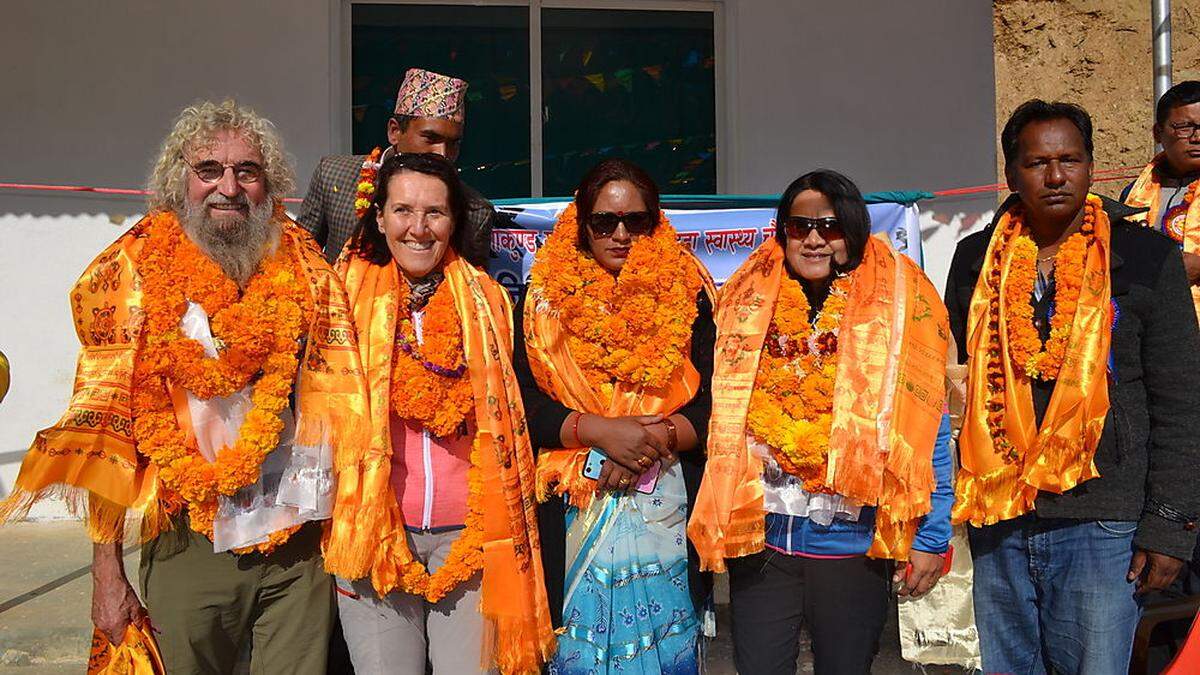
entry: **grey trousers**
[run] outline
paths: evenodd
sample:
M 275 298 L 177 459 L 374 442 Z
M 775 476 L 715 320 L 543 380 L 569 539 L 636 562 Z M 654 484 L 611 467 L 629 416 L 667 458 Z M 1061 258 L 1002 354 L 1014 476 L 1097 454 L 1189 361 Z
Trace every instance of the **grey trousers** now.
M 495 672 L 481 667 L 484 630 L 482 617 L 479 612 L 481 572 L 432 605 L 417 596 L 395 591 L 380 599 L 372 588 L 369 578 L 352 581 L 337 578 L 337 605 L 348 650 L 357 675 L 425 675 L 427 662 L 435 675 L 452 675 Z M 461 530 L 440 533 L 408 533 L 409 546 L 415 557 L 433 571 L 440 567 Z

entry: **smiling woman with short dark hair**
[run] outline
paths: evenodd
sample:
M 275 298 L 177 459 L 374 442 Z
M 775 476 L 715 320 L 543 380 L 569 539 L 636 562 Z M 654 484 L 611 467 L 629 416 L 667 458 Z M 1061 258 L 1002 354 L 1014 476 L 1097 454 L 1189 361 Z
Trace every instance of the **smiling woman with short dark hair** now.
M 810 627 L 817 674 L 868 674 L 886 618 L 893 581 L 905 596 L 924 595 L 940 578 L 950 537 L 949 515 L 953 500 L 948 419 L 943 413 L 946 343 L 945 312 L 934 289 L 915 263 L 870 235 L 869 217 L 860 191 L 847 177 L 827 169 L 799 176 L 783 193 L 776 214 L 776 236 L 765 241 L 725 283 L 718 308 L 714 406 L 707 468 L 688 531 L 706 568 L 729 571 L 735 660 L 740 673 L 782 674 L 795 672 L 801 622 Z M 909 565 L 893 576 L 893 561 Z

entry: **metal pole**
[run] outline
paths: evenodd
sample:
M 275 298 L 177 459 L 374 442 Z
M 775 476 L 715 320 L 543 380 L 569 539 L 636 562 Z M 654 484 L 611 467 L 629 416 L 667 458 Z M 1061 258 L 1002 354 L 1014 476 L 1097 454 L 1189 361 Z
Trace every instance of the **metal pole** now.
M 1170 0 L 1152 0 L 1151 5 L 1153 42 L 1154 103 L 1156 103 L 1172 84 L 1171 16 L 1170 9 L 1171 5 Z
M 543 193 L 544 171 L 543 108 L 542 55 L 542 30 L 541 26 L 542 0 L 529 0 L 529 65 L 530 87 L 530 176 L 531 184 L 529 193 L 531 197 L 541 197 Z

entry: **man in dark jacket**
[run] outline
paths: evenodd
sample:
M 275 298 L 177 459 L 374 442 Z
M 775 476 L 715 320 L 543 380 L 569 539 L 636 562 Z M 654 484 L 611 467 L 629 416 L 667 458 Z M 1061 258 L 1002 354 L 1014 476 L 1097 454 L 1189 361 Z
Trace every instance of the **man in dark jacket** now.
M 980 444 L 1012 461 L 1019 425 L 1011 421 L 1012 387 L 1026 387 L 1039 430 L 1036 446 L 1048 437 L 1047 411 L 1063 415 L 1056 387 L 1078 387 L 1079 360 L 1096 357 L 1108 361 L 1095 386 L 1106 387 L 1108 401 L 1099 438 L 1062 461 L 1081 465 L 1080 473 L 1053 476 L 1066 491 L 1033 491 L 1031 506 L 997 492 L 980 498 L 960 480 L 956 519 L 971 520 L 970 537 L 975 566 L 975 608 L 985 672 L 1117 674 L 1126 672 L 1139 611 L 1136 595 L 1168 586 L 1192 554 L 1200 495 L 1194 476 L 1200 462 L 1200 337 L 1179 249 L 1162 235 L 1124 220 L 1136 211 L 1105 199 L 1102 208 L 1111 227 L 1107 242 L 1111 308 L 1099 329 L 1112 331 L 1107 353 L 1089 355 L 1068 340 L 1062 379 L 1041 379 L 1023 373 L 1024 364 L 998 364 L 1014 352 L 1011 340 L 1002 351 L 970 336 L 992 333 L 1003 343 L 1018 312 L 1001 309 L 1003 321 L 989 320 L 988 298 L 996 276 L 980 275 L 1003 257 L 1004 228 L 1018 215 L 1037 249 L 1035 289 L 1028 300 L 1043 349 L 1050 336 L 1058 283 L 1054 269 L 1058 248 L 1083 228 L 1093 167 L 1091 118 L 1078 106 L 1034 100 L 1021 105 L 1008 120 L 1001 137 L 1008 186 L 1015 194 L 999 208 L 996 224 L 959 242 L 949 274 L 945 300 L 962 361 L 993 358 L 996 367 L 971 371 L 984 374 L 975 391 L 1010 396 L 1001 407 L 975 402 L 977 419 L 1005 420 Z M 1038 470 L 1055 472 L 1056 466 L 1031 467 L 1028 461 L 1018 473 L 1025 482 Z M 991 392 L 998 372 L 1017 374 L 999 382 L 1010 391 Z M 964 470 L 981 453 L 963 444 Z M 1084 281 L 1104 276 L 1083 265 Z M 1084 291 L 1102 298 L 1103 286 Z M 967 425 L 973 413 L 968 399 Z
M 465 94 L 468 84 L 463 80 L 425 70 L 413 68 L 408 70 L 398 93 L 394 112 L 386 127 L 388 144 L 376 161 L 376 166 L 396 152 L 435 153 L 454 161 L 458 158 L 465 127 Z M 359 225 L 355 202 L 364 165 L 371 155 L 333 155 L 322 158 L 311 179 L 297 222 L 312 234 L 324 250 L 327 260 L 334 262 Z M 473 264 L 486 266 L 490 247 L 491 230 L 495 213 L 492 203 L 467 185 L 468 201 L 467 223 L 457 224 L 472 228 L 469 249 L 462 253 Z
M 1133 219 L 1158 230 L 1175 240 L 1183 250 L 1185 268 L 1194 287 L 1200 283 L 1200 200 L 1194 198 L 1200 186 L 1200 81 L 1190 80 L 1173 85 L 1157 102 L 1153 138 L 1163 149 L 1143 170 L 1139 178 L 1125 187 L 1120 200 L 1130 206 L 1148 209 L 1143 213 Z M 1193 290 L 1193 298 L 1200 309 L 1200 291 Z

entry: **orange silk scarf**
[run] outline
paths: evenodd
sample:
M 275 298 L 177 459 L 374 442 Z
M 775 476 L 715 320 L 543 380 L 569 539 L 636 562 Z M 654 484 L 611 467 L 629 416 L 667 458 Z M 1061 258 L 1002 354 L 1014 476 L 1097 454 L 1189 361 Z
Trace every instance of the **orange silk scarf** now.
M 447 254 L 444 283 L 449 284 L 462 325 L 464 351 L 474 395 L 477 430 L 472 457 L 481 476 L 483 529 L 481 613 L 488 625 L 484 646 L 484 666 L 493 662 L 504 672 L 536 672 L 553 652 L 555 643 L 544 586 L 536 518 L 535 469 L 519 389 L 512 367 L 511 304 L 506 289 L 451 252 Z M 348 253 L 337 263 L 348 291 L 359 336 L 359 349 L 369 387 L 370 441 L 359 448 L 347 448 L 338 458 L 338 490 L 326 544 L 326 569 L 349 580 L 369 576 L 380 597 L 400 587 L 402 570 L 414 560 L 407 544 L 402 514 L 391 484 L 390 387 L 401 276 L 395 264 L 377 265 Z
M 1159 220 L 1162 214 L 1160 201 L 1160 183 L 1158 178 L 1157 167 L 1166 159 L 1161 152 L 1143 170 L 1135 182 L 1125 200 L 1126 205 L 1137 207 L 1148 207 L 1149 211 L 1127 218 L 1158 230 Z M 1183 249 L 1185 253 L 1200 254 L 1200 199 L 1195 199 L 1188 208 L 1185 219 L 1183 235 Z M 1198 317 L 1200 317 L 1200 286 L 1193 284 L 1190 289 Z
M 1092 462 L 1109 405 L 1106 371 L 1111 339 L 1110 222 L 1097 196 L 1089 195 L 1089 200 L 1096 200 L 1093 244 L 1087 250 L 1082 288 L 1066 349 L 1066 355 L 1040 429 L 1037 425 L 1029 377 L 1017 372 L 1009 355 L 1004 287 L 1009 281 L 1014 245 L 1004 237 L 1012 212 L 1006 212 L 995 227 L 969 308 L 967 328 L 968 377 L 966 410 L 959 442 L 962 463 L 958 478 L 953 520 L 981 526 L 1012 518 L 1032 510 L 1039 489 L 1060 494 L 1099 474 Z M 998 341 L 1004 377 L 1004 426 L 1017 457 L 1009 460 L 994 446 L 988 423 L 988 352 Z M 998 292 L 1001 301 L 999 326 L 989 326 L 989 304 Z M 996 265 L 1001 265 L 1000 288 L 990 288 L 987 281 Z
M 671 415 L 695 397 L 700 388 L 700 375 L 690 360 L 690 341 L 683 347 L 685 359 L 678 376 L 672 378 L 667 386 L 651 389 L 619 381 L 615 383 L 611 399 L 606 400 L 593 388 L 568 349 L 566 329 L 558 314 L 543 296 L 541 287 L 535 282 L 530 282 L 523 319 L 529 364 L 540 389 L 571 410 L 607 417 L 639 415 Z M 542 449 L 538 459 L 538 499 L 544 501 L 551 494 L 566 494 L 571 505 L 586 510 L 595 493 L 596 482 L 582 476 L 589 448 Z M 691 256 L 706 292 L 712 300 L 718 296 L 711 277 L 700 261 Z
M 148 620 L 142 624 L 130 623 L 127 627 L 120 645 L 112 645 L 106 636 L 97 629 L 93 630 L 92 645 L 87 668 L 87 675 L 165 675 L 166 671 L 152 630 Z
M 943 410 L 945 391 L 944 369 L 948 343 L 947 314 L 938 294 L 916 264 L 873 236 L 867 245 L 862 263 L 852 273 L 853 281 L 839 331 L 839 359 L 834 394 L 826 484 L 833 492 L 878 509 L 874 540 L 868 556 L 906 560 L 920 518 L 931 510 L 930 496 L 935 486 L 931 457 Z M 763 346 L 785 269 L 783 248 L 772 237 L 762 244 L 725 284 L 717 314 L 717 341 L 707 467 L 689 526 L 689 535 L 700 555 L 702 568 L 724 572 L 725 559 L 753 554 L 764 547 L 763 464 L 747 447 L 746 416 Z
M 141 284 L 137 274 L 137 260 L 144 244 L 143 226 L 155 214 L 150 214 L 111 245 L 89 265 L 69 295 L 80 348 L 72 398 L 59 423 L 40 431 L 26 454 L 12 494 L 0 504 L 0 522 L 22 518 L 36 501 L 51 495 L 64 496 L 74 512 L 81 513 L 87 496 L 89 533 L 95 541 L 110 542 L 122 538 L 126 508 L 143 512 L 141 539 L 149 540 L 171 525 L 160 502 L 156 470 L 137 452 L 131 407 L 133 370 L 142 331 Z M 291 239 L 316 309 L 306 344 L 296 391 L 297 428 L 296 443 L 306 446 L 329 442 L 333 447 L 358 445 L 366 412 L 366 398 L 345 293 L 331 267 L 325 262 L 310 235 L 283 215 L 283 236 Z M 191 434 L 186 414 L 179 419 L 182 429 Z

